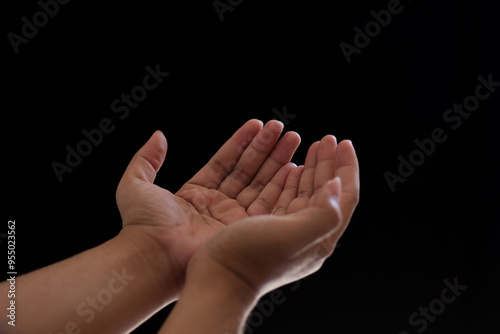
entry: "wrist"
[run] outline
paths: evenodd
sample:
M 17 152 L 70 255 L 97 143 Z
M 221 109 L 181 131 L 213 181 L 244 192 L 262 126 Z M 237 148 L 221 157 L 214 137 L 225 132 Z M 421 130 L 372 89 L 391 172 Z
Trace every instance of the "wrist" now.
M 191 286 L 200 286 L 203 290 L 218 291 L 220 296 L 229 296 L 243 308 L 251 308 L 258 300 L 261 296 L 260 290 L 249 282 L 246 278 L 231 270 L 204 253 L 200 253 L 195 255 L 189 264 L 186 274 L 186 287 Z
M 138 255 L 142 262 L 143 270 L 153 277 L 154 286 L 163 298 L 170 302 L 178 299 L 183 286 L 184 276 L 176 262 L 172 260 L 169 256 L 165 246 L 152 236 L 149 231 L 140 226 L 125 226 L 115 238 L 121 243 L 122 247 L 132 251 Z
M 224 333 L 231 334 L 242 333 L 248 316 L 258 300 L 259 296 L 258 292 L 242 278 L 237 275 L 202 253 L 197 253 L 190 261 L 186 275 L 186 282 L 179 300 L 159 333 L 164 334 L 213 333 Z

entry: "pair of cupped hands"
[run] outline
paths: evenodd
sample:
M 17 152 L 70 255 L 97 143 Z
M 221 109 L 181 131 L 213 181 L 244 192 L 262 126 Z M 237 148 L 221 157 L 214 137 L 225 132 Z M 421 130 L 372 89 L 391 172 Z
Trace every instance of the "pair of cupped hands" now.
M 158 245 L 170 262 L 170 275 L 178 295 L 189 277 L 216 272 L 221 275 L 231 275 L 241 287 L 258 296 L 278 287 L 306 276 L 318 270 L 334 249 L 337 242 L 345 230 L 359 199 L 359 174 L 357 158 L 351 142 L 347 140 L 337 143 L 335 136 L 328 135 L 310 146 L 303 166 L 290 162 L 301 140 L 296 132 L 288 132 L 281 136 L 284 127 L 281 122 L 273 120 L 264 124 L 258 120 L 250 120 L 238 129 L 199 172 L 174 193 L 154 184 L 155 178 L 166 157 L 167 142 L 162 132 L 157 131 L 132 159 L 119 184 L 116 195 L 117 202 L 124 226 L 121 232 L 142 247 L 148 242 Z

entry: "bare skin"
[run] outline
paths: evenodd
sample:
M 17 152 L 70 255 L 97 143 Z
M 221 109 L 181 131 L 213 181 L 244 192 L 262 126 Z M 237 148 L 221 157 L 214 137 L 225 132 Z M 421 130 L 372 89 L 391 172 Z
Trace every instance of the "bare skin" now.
M 223 230 L 197 251 L 188 268 L 186 285 L 176 306 L 161 330 L 160 334 L 214 333 L 235 334 L 242 333 L 246 318 L 260 297 L 271 290 L 304 277 L 318 270 L 326 258 L 332 254 L 336 244 L 346 228 L 359 199 L 359 174 L 357 161 L 351 142 L 343 142 L 337 148 L 334 137 L 328 136 L 311 146 L 304 167 L 297 167 L 289 174 L 273 215 L 262 215 L 243 219 Z
M 337 146 L 334 136 L 328 136 L 311 146 L 304 167 L 289 163 L 301 139 L 296 133 L 290 132 L 278 140 L 284 127 L 280 122 L 270 121 L 264 126 L 260 121 L 252 120 L 241 127 L 200 171 L 177 192 L 173 193 L 154 184 L 154 179 L 166 156 L 167 142 L 162 133 L 156 132 L 132 159 L 117 189 L 116 198 L 123 222 L 123 228 L 117 236 L 104 244 L 68 259 L 17 278 L 16 309 L 16 327 L 8 326 L 5 321 L 0 323 L 1 333 L 124 333 L 132 330 L 161 308 L 189 292 L 211 273 L 215 282 L 220 274 L 220 284 L 229 279 L 234 283 L 221 285 L 230 290 L 241 283 L 226 272 L 234 272 L 229 262 L 219 254 L 225 248 L 216 245 L 229 244 L 228 254 L 249 251 L 248 258 L 254 260 L 251 243 L 242 250 L 232 249 L 229 239 L 243 237 L 245 226 L 261 225 L 268 220 L 274 222 L 268 226 L 284 226 L 284 222 L 308 220 L 329 221 L 338 220 L 336 227 L 316 232 L 333 236 L 323 240 L 321 249 L 326 252 L 314 252 L 318 265 L 330 250 L 330 246 L 346 227 L 357 201 L 359 186 L 356 157 L 350 142 L 344 141 Z M 249 281 L 250 298 L 244 297 L 246 308 L 264 291 L 305 274 L 319 267 L 306 265 L 308 269 L 299 274 L 288 275 L 286 280 L 276 280 L 275 274 L 263 275 Z M 343 184 L 337 207 L 327 194 L 335 192 L 337 181 L 328 183 L 334 176 L 339 176 Z M 269 269 L 292 253 L 286 253 L 265 266 Z M 5 282 L 0 285 L 0 295 L 6 295 L 9 288 Z M 184 319 L 185 312 L 180 312 L 181 316 L 168 319 Z M 304 264 L 312 257 L 304 255 Z M 295 266 L 300 260 L 288 262 Z M 2 300 L 1 308 L 9 306 Z M 251 264 L 246 270 L 253 270 Z

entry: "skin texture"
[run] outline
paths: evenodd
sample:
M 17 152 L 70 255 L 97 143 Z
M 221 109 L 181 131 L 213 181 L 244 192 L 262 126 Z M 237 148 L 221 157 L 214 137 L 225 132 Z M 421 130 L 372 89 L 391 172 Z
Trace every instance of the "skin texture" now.
M 101 245 L 58 263 L 18 277 L 16 281 L 16 327 L 8 326 L 5 321 L 0 323 L 0 333 L 124 333 L 132 330 L 161 308 L 182 296 L 161 333 L 225 333 L 216 326 L 225 326 L 227 333 L 238 333 L 248 311 L 262 294 L 271 289 L 314 272 L 334 249 L 334 245 L 345 229 L 358 200 L 359 188 L 357 160 L 351 143 L 347 140 L 337 145 L 335 137 L 327 136 L 310 147 L 304 167 L 289 162 L 301 140 L 297 133 L 291 132 L 282 135 L 283 123 L 273 120 L 264 125 L 259 120 L 250 120 L 234 133 L 205 166 L 175 193 L 155 185 L 154 180 L 167 155 L 167 142 L 162 132 L 156 132 L 132 159 L 117 188 L 116 199 L 124 227 L 116 237 Z M 210 327 L 192 328 L 193 319 L 198 319 L 197 323 L 213 322 Z M 0 286 L 0 295 L 7 295 L 10 286 L 4 281 Z M 6 298 L 1 300 L 0 307 L 8 307 Z M 234 312 L 231 317 L 224 317 L 225 312 Z M 214 313 L 209 320 L 207 307 Z
M 135 229 L 134 233 L 143 233 L 150 237 L 152 241 L 165 249 L 164 253 L 168 255 L 167 262 L 173 266 L 169 271 L 173 281 L 171 285 L 177 294 L 181 291 L 189 261 L 199 248 L 218 232 L 237 221 L 256 215 L 272 213 L 289 174 L 296 165 L 289 162 L 300 142 L 300 137 L 294 132 L 287 133 L 278 141 L 284 125 L 277 121 L 270 121 L 264 126 L 259 120 L 251 120 L 242 126 L 221 148 L 205 166 L 178 191 L 174 194 L 153 184 L 154 179 L 165 158 L 167 143 L 162 133 L 156 132 L 148 143 L 135 155 L 117 189 L 117 203 L 123 218 L 124 230 Z
M 241 333 L 247 316 L 260 297 L 271 290 L 304 277 L 318 270 L 326 258 L 332 254 L 337 242 L 345 230 L 359 199 L 359 177 L 358 164 L 352 143 L 345 141 L 337 145 L 334 136 L 327 136 L 310 147 L 304 166 L 295 167 L 289 173 L 276 204 L 276 208 L 272 215 L 266 214 L 246 218 L 227 227 L 199 249 L 189 264 L 186 285 L 176 306 L 160 332 L 161 334 L 180 333 Z M 207 277 L 218 277 L 208 281 Z

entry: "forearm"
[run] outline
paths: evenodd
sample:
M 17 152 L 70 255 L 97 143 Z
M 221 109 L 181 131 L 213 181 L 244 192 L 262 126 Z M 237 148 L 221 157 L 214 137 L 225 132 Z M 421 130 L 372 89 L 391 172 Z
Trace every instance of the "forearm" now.
M 8 318 L 4 317 L 0 324 L 0 333 L 58 333 L 124 333 L 130 331 L 153 313 L 177 297 L 169 285 L 174 284 L 162 273 L 167 272 L 169 265 L 161 254 L 160 249 L 156 250 L 152 244 L 142 248 L 139 240 L 132 241 L 130 233 L 121 233 L 110 241 L 68 259 L 17 278 L 15 300 L 16 312 L 15 327 L 7 324 Z M 5 282 L 0 285 L 0 296 L 7 296 L 9 287 Z M 6 310 L 8 301 L 2 297 L 1 309 Z M 156 268 L 151 265 L 158 262 Z
M 237 277 L 225 272 L 222 275 L 219 267 L 206 265 L 206 270 L 188 275 L 185 286 L 178 301 L 161 330 L 158 334 L 239 334 L 243 332 L 246 319 L 258 300 L 258 295 Z

